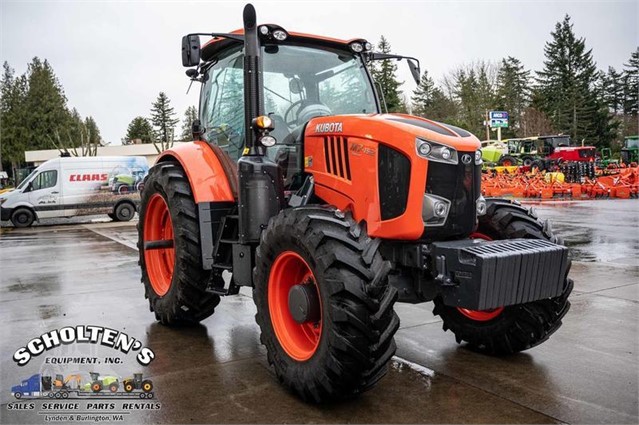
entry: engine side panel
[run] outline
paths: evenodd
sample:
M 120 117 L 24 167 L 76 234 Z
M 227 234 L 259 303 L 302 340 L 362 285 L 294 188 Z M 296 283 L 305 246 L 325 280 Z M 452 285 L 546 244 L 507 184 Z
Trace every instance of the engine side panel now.
M 459 151 L 474 151 L 479 148 L 479 140 L 465 131 L 420 118 L 400 114 L 384 115 L 375 114 L 322 117 L 315 118 L 307 125 L 304 140 L 305 171 L 312 174 L 315 180 L 315 192 L 320 198 L 342 210 L 350 210 L 356 220 L 366 222 L 370 236 L 388 239 L 409 240 L 419 239 L 424 234 L 424 225 L 422 217 L 422 205 L 429 162 L 416 154 L 415 141 L 417 136 L 453 147 Z M 400 164 L 409 169 L 408 195 L 398 192 L 397 183 L 406 180 L 393 177 L 378 176 L 379 167 L 388 162 L 386 153 L 382 152 L 380 161 L 380 151 L 388 150 L 380 146 L 389 148 L 405 157 L 398 161 L 392 161 L 391 167 L 396 167 Z M 406 199 L 406 205 L 396 209 L 402 214 L 392 213 L 384 215 L 390 219 L 383 219 L 381 210 L 384 203 L 380 198 L 380 193 L 392 196 L 396 199 Z M 380 185 L 387 184 L 391 187 L 380 191 Z M 399 173 L 407 170 L 395 170 Z

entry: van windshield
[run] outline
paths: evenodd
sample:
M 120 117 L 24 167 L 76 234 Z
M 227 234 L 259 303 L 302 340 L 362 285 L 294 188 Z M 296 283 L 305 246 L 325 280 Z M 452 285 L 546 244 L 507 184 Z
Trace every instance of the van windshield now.
M 16 190 L 20 190 L 24 188 L 27 184 L 34 176 L 38 171 L 39 169 L 39 167 L 34 170 L 17 186 Z

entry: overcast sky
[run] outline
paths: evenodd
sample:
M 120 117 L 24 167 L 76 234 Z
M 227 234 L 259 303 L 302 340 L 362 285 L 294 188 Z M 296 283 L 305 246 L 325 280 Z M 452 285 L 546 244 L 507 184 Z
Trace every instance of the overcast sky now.
M 190 32 L 223 32 L 239 28 L 244 1 L 212 2 L 187 2 L 11 1 L 1 0 L 0 60 L 7 61 L 20 75 L 34 56 L 48 59 L 64 87 L 70 108 L 75 106 L 82 116 L 92 115 L 96 120 L 106 141 L 117 145 L 125 134 L 128 123 L 137 115 L 148 116 L 151 105 L 160 91 L 166 92 L 181 119 L 187 106 L 197 104 L 199 86 L 186 95 L 188 80 L 181 65 L 180 49 L 181 36 Z M 509 55 L 519 58 L 528 69 L 539 70 L 543 64 L 543 47 L 555 25 L 567 13 L 571 16 L 576 34 L 585 37 L 600 70 L 612 66 L 620 70 L 638 44 L 637 25 L 639 21 L 638 1 L 525 1 L 466 1 L 462 2 L 426 1 L 407 2 L 391 1 L 361 2 L 338 1 L 304 2 L 255 1 L 259 23 L 276 23 L 290 31 L 307 32 L 348 39 L 362 37 L 376 43 L 382 33 L 390 42 L 394 53 L 416 56 L 436 80 L 457 65 L 480 59 L 496 61 Z M 399 65 L 403 91 L 410 93 L 415 88 L 406 65 L 403 61 Z

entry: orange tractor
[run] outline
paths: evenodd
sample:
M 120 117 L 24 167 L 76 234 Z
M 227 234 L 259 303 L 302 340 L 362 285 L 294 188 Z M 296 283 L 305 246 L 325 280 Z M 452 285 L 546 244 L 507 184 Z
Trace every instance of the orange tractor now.
M 140 210 L 139 245 L 142 280 L 151 309 L 162 324 L 197 323 L 212 315 L 222 296 L 236 295 L 242 286 L 252 288 L 262 340 L 279 380 L 306 400 L 320 401 L 350 397 L 373 387 L 385 374 L 396 347 L 394 335 L 400 325 L 393 303 L 434 301 L 434 311 L 457 339 L 489 354 L 511 354 L 538 345 L 559 328 L 570 304 L 569 254 L 546 222 L 515 202 L 481 197 L 481 156 L 479 140 L 464 129 L 409 115 L 381 113 L 383 105 L 367 67 L 375 60 L 406 60 L 415 79 L 419 78 L 419 63 L 413 58 L 373 52 L 365 39 L 341 40 L 293 32 L 276 25 L 258 25 L 253 5 L 244 8 L 244 28 L 230 33 L 189 34 L 182 39 L 182 60 L 190 79 L 201 83 L 199 118 L 193 125 L 194 141 L 163 152 L 145 180 Z M 212 37 L 201 46 L 200 36 Z

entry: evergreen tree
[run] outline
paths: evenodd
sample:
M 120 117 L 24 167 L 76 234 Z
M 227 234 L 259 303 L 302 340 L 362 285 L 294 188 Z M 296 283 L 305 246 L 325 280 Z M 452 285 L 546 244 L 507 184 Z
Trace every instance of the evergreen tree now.
M 545 44 L 544 70 L 537 72 L 538 94 L 537 92 L 538 108 L 548 116 L 558 131 L 571 135 L 575 143 L 587 138 L 589 143 L 606 144 L 611 135 L 607 133 L 601 123 L 606 120 L 607 112 L 601 106 L 601 101 L 594 90 L 597 77 L 596 66 L 592 56 L 592 50 L 586 50 L 585 39 L 577 37 L 573 31 L 573 26 L 567 14 L 563 22 L 556 24 L 555 30 L 551 32 L 552 40 Z
M 93 117 L 89 116 L 85 118 L 84 124 L 86 132 L 87 143 L 92 146 L 101 146 L 103 143 L 100 133 L 99 129 L 96 122 Z
M 24 118 L 25 112 L 24 105 L 27 89 L 27 81 L 25 76 L 15 77 L 15 70 L 9 66 L 8 62 L 4 62 L 2 78 L 0 82 L 0 163 L 10 164 L 12 169 L 17 168 L 18 164 L 24 161 L 24 152 L 27 141 L 27 129 Z
M 154 128 L 156 139 L 160 146 L 154 142 L 156 149 L 160 152 L 170 148 L 172 146 L 173 142 L 175 126 L 179 121 L 175 116 L 174 110 L 170 105 L 170 100 L 164 92 L 160 92 L 156 101 L 152 104 L 151 115 L 151 122 Z
M 509 112 L 509 125 L 508 129 L 504 129 L 503 137 L 516 136 L 522 136 L 520 123 L 523 112 L 530 102 L 530 71 L 526 70 L 521 62 L 515 58 L 510 56 L 503 59 L 497 75 L 496 102 L 495 107 L 500 110 Z
M 126 136 L 124 140 L 123 139 L 124 144 L 131 144 L 137 139 L 141 140 L 142 143 L 149 143 L 153 142 L 154 138 L 153 133 L 153 128 L 149 121 L 145 117 L 138 116 L 132 120 L 128 126 Z
M 454 101 L 447 97 L 441 89 L 436 86 L 432 78 L 428 75 L 428 71 L 424 71 L 419 84 L 413 93 L 412 102 L 413 114 L 419 116 L 433 120 L 456 124 L 457 107 Z
M 185 110 L 184 118 L 182 124 L 181 140 L 192 140 L 192 125 L 194 121 L 198 119 L 198 112 L 196 106 L 190 106 Z
M 625 87 L 626 97 L 625 95 L 624 112 L 625 114 L 637 116 L 639 107 L 639 48 L 632 53 L 628 63 L 624 64 L 624 68 L 623 75 L 626 82 Z
M 371 71 L 373 78 L 381 87 L 383 97 L 385 101 L 388 112 L 406 112 L 402 110 L 403 106 L 401 96 L 402 91 L 398 88 L 404 83 L 398 81 L 395 75 L 397 66 L 392 59 L 386 59 L 374 62 Z M 382 34 L 377 47 L 377 52 L 391 54 L 391 45 Z
M 413 114 L 418 116 L 427 117 L 427 113 L 434 105 L 433 101 L 434 93 L 437 89 L 434 82 L 430 77 L 427 70 L 425 70 L 420 79 L 420 83 L 414 91 L 412 96 Z
M 24 117 L 24 123 L 27 130 L 28 149 L 46 149 L 52 147 L 53 135 L 65 134 L 71 122 L 71 117 L 66 105 L 67 100 L 62 87 L 52 68 L 46 59 L 42 61 L 36 56 L 28 66 L 26 76 L 28 87 L 24 104 L 24 110 L 29 112 Z

